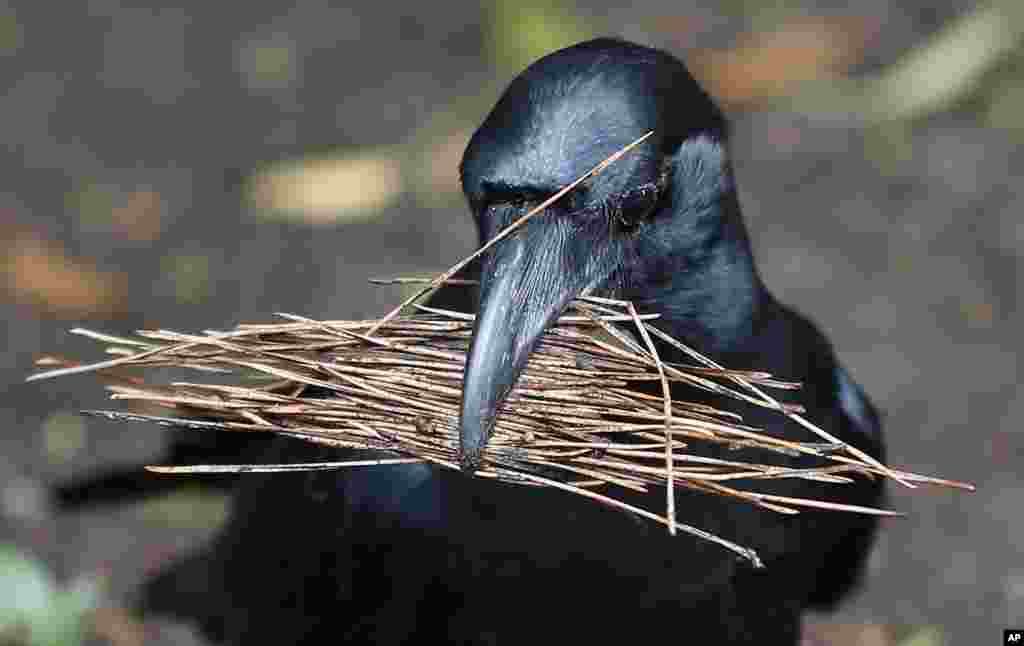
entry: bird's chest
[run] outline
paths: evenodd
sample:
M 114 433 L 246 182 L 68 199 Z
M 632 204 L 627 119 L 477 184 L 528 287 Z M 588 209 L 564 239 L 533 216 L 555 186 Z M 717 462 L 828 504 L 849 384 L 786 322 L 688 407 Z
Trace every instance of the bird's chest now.
M 415 528 L 426 529 L 440 526 L 444 520 L 444 500 L 439 481 L 431 468 L 423 464 L 354 468 L 346 476 L 344 485 L 346 502 L 352 513 L 368 512 L 393 516 L 400 524 Z

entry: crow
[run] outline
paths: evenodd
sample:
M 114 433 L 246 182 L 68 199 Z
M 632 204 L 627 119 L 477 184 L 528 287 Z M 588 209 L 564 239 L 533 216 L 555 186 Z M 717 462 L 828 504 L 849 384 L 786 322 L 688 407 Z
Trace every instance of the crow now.
M 477 294 L 465 299 L 461 287 L 440 290 L 434 304 L 477 308 L 465 373 L 459 430 L 463 472 L 408 465 L 301 474 L 246 475 L 234 500 L 230 520 L 210 545 L 171 566 L 144 586 L 139 608 L 194 621 L 212 641 L 229 644 L 281 643 L 408 644 L 618 643 L 639 638 L 686 644 L 797 644 L 805 610 L 833 608 L 861 581 L 878 523 L 873 516 L 822 511 L 787 516 L 702 492 L 678 491 L 675 503 L 681 520 L 758 550 L 765 567 L 757 569 L 721 547 L 568 494 L 493 482 L 474 477 L 502 404 L 544 331 L 582 293 L 630 300 L 641 313 L 658 313 L 654 325 L 730 367 L 762 370 L 803 384 L 802 390 L 779 399 L 804 405 L 810 420 L 881 461 L 885 459 L 879 417 L 865 393 L 838 362 L 828 340 L 812 322 L 774 298 L 759 276 L 743 220 L 729 156 L 727 120 L 681 62 L 664 51 L 604 37 L 559 50 L 535 62 L 514 79 L 469 142 L 460 166 L 462 186 L 483 243 L 611 154 L 650 131 L 654 134 L 624 157 L 539 213 L 483 255 L 471 273 L 480 281 Z M 864 477 L 845 485 L 798 480 L 749 482 L 756 490 L 877 506 L 885 498 L 881 479 Z M 672 396 L 732 410 L 774 436 L 806 441 L 814 436 L 778 413 L 677 385 Z M 269 461 L 337 459 L 337 453 L 282 438 L 265 455 Z M 655 510 L 664 505 L 664 493 L 634 496 L 629 502 Z M 667 361 L 683 361 L 677 350 L 661 343 L 657 352 Z M 814 466 L 816 458 L 789 457 L 791 466 Z M 728 450 L 694 443 L 709 456 Z

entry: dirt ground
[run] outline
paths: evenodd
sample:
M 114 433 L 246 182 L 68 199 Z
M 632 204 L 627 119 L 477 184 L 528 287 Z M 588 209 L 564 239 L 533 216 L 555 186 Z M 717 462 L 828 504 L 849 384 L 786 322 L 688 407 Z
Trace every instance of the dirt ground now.
M 327 2 L 249 3 L 238 13 L 219 3 L 181 2 L 173 9 L 130 8 L 115 0 L 76 3 L 19 2 L 0 10 L 0 72 L 5 90 L 0 128 L 0 249 L 4 258 L 0 302 L 7 349 L 0 367 L 0 541 L 40 560 L 64 582 L 81 576 L 102 580 L 110 605 L 128 598 L 140 580 L 166 559 L 211 535 L 226 506 L 220 497 L 181 496 L 139 505 L 58 516 L 46 506 L 45 489 L 59 480 L 121 462 L 142 462 L 157 456 L 165 431 L 76 418 L 74 411 L 108 405 L 97 381 L 88 377 L 24 384 L 37 355 L 48 352 L 95 357 L 96 347 L 67 332 L 77 325 L 115 333 L 146 327 L 195 330 L 270 319 L 275 311 L 338 319 L 381 314 L 402 292 L 367 284 L 367 276 L 432 275 L 472 250 L 475 234 L 453 184 L 459 147 L 514 70 L 509 40 L 535 23 L 472 2 L 425 4 L 421 11 L 388 1 L 332 9 Z M 909 515 L 885 522 L 864 590 L 827 623 L 930 627 L 939 635 L 928 644 L 995 644 L 1003 628 L 1024 626 L 1023 483 L 1024 393 L 1019 384 L 1021 311 L 1019 282 L 1024 254 L 1024 116 L 1013 129 L 987 121 L 972 104 L 878 125 L 852 109 L 824 109 L 810 99 L 752 100 L 749 92 L 731 102 L 736 163 L 745 211 L 764 279 L 779 297 L 812 316 L 828 331 L 843 360 L 884 412 L 891 464 L 976 483 L 976 494 L 893 488 L 892 506 Z M 688 56 L 715 49 L 741 51 L 743 34 L 764 27 L 747 12 L 754 3 L 664 2 L 614 8 L 590 2 L 554 16 L 584 32 L 618 34 Z M 311 155 L 360 160 L 366 181 L 397 175 L 398 185 L 356 181 L 361 191 L 381 193 L 378 202 L 333 217 L 267 215 L 279 194 L 259 183 L 275 162 Z M 868 76 L 897 62 L 975 8 L 967 2 L 889 3 L 859 3 L 856 17 L 871 30 L 850 72 Z M 838 2 L 787 7 L 792 14 L 830 21 L 849 17 Z M 171 627 L 151 639 L 166 644 L 196 643 L 186 630 Z

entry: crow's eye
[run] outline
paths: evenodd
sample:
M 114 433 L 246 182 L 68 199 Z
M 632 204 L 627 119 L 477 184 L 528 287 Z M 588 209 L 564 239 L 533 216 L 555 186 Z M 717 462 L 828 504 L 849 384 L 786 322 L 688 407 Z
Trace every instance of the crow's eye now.
M 634 188 L 613 198 L 612 207 L 615 218 L 623 229 L 628 232 L 634 230 L 646 219 L 652 214 L 658 205 L 661 194 L 660 186 L 653 181 Z
M 660 193 L 659 186 L 653 182 L 648 182 L 621 195 L 619 202 L 620 208 L 624 213 L 638 217 L 645 217 L 657 204 Z
M 525 194 L 515 194 L 507 197 L 503 202 L 515 209 L 523 209 L 530 200 Z

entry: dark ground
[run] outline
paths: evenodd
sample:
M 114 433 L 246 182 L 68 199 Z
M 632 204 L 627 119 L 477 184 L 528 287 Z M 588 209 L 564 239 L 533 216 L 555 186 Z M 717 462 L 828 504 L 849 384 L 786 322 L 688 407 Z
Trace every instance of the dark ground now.
M 59 414 L 106 405 L 104 393 L 90 376 L 24 385 L 36 356 L 47 351 L 93 358 L 95 347 L 66 333 L 75 324 L 117 333 L 150 326 L 189 331 L 268 319 L 278 310 L 323 318 L 366 317 L 382 313 L 401 293 L 366 284 L 367 276 L 433 274 L 472 250 L 472 223 L 455 193 L 430 187 L 424 175 L 450 179 L 459 143 L 516 68 L 491 64 L 500 38 L 483 26 L 499 15 L 470 3 L 442 4 L 416 14 L 398 2 L 376 2 L 348 10 L 310 1 L 291 9 L 257 1 L 232 14 L 215 2 L 162 10 L 123 7 L 115 0 L 77 3 L 23 2 L 0 12 L 0 73 L 5 91 L 0 129 L 0 217 L 5 285 L 0 295 L 8 358 L 0 367 L 4 396 L 0 409 L 0 540 L 42 560 L 60 577 L 105 575 L 111 600 L 125 599 L 145 574 L 173 552 L 210 536 L 224 501 L 207 496 L 193 512 L 186 499 L 55 517 L 38 495 L 52 482 L 120 461 L 143 461 L 157 455 L 162 431 Z M 1013 129 L 991 127 L 974 104 L 887 126 L 866 125 L 858 115 L 786 101 L 736 107 L 734 146 L 746 212 L 765 279 L 779 297 L 813 316 L 829 332 L 843 360 L 885 412 L 891 463 L 916 471 L 975 482 L 978 493 L 894 490 L 892 505 L 910 516 L 886 522 L 864 591 L 829 622 L 937 626 L 948 644 L 995 644 L 1004 627 L 1024 625 L 1023 483 L 1022 479 L 1024 393 L 1019 385 L 1021 315 L 1018 284 L 1024 252 L 1023 116 Z M 261 216 L 243 204 L 247 176 L 264 162 L 327 150 L 343 155 L 356 146 L 401 157 L 404 188 L 388 207 L 370 217 L 321 224 Z M 685 46 L 724 48 L 759 23 L 739 13 L 713 13 L 692 3 L 665 0 L 620 9 L 578 8 L 590 30 L 619 34 L 686 54 Z M 897 60 L 973 5 L 946 1 L 911 9 L 876 0 L 857 6 L 876 28 L 856 73 L 869 74 Z M 78 287 L 39 258 L 55 252 L 105 273 Z M 161 643 L 190 643 L 182 631 L 169 631 Z M 124 212 L 150 219 L 123 221 L 109 214 Z M 79 302 L 78 291 L 101 296 Z M 825 6 L 810 15 L 835 15 Z M 117 292 L 101 297 L 108 281 Z

